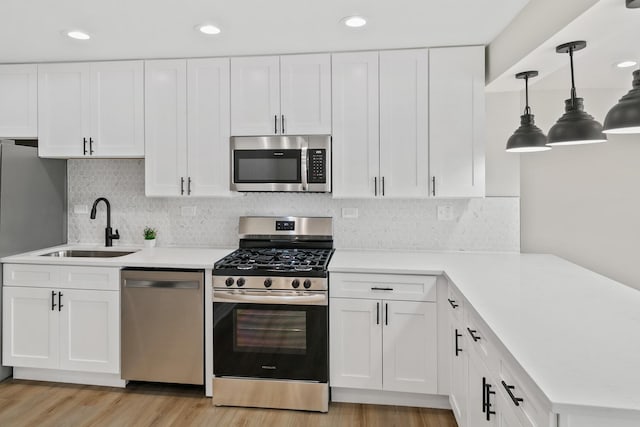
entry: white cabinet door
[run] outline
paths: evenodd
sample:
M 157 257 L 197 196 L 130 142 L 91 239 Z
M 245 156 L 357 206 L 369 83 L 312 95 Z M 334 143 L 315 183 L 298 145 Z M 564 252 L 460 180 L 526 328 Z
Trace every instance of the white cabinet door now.
M 332 109 L 333 141 L 332 146 L 333 154 L 333 198 L 369 198 L 380 194 L 379 171 L 379 112 L 378 89 L 378 52 L 360 52 L 358 53 L 342 53 L 332 55 Z
M 2 361 L 3 365 L 39 368 L 57 368 L 59 363 L 58 354 L 58 337 L 59 319 L 57 305 L 57 294 L 50 289 L 42 288 L 14 287 L 3 287 L 3 350 Z
M 432 191 L 436 197 L 457 197 L 484 196 L 485 184 L 484 153 L 485 104 L 484 99 L 484 46 L 472 46 L 470 47 L 442 48 L 430 49 L 430 161 L 431 175 L 435 180 L 435 187 Z
M 187 194 L 193 196 L 230 196 L 230 147 L 229 143 L 230 125 L 229 58 L 217 58 L 215 59 L 195 59 L 187 61 L 188 121 L 188 141 L 187 154 L 188 173 Z
M 39 145 L 38 150 L 40 157 L 83 157 L 85 152 L 89 152 L 90 124 L 90 73 L 91 65 L 87 63 L 65 63 L 61 64 L 42 64 L 38 66 L 38 133 Z
M 331 59 L 330 54 L 310 54 L 306 55 L 290 55 L 280 57 L 281 119 L 281 133 L 293 135 L 306 134 L 331 134 Z
M 453 314 L 450 315 L 451 357 L 450 365 L 451 373 L 450 394 L 449 398 L 452 410 L 460 427 L 468 425 L 473 426 L 466 423 L 467 409 L 467 405 L 468 361 L 467 363 L 468 348 L 466 344 L 466 336 L 463 332 L 461 327 Z
M 187 137 L 186 60 L 156 60 L 145 62 L 145 133 L 146 137 L 145 150 L 145 196 L 175 196 L 186 194 L 187 186 Z
M 483 363 L 474 353 L 470 353 L 467 357 L 468 363 L 467 422 L 468 427 L 492 427 L 498 425 L 498 415 L 499 411 L 498 394 L 497 386 L 489 376 L 486 368 Z
M 524 425 L 520 420 L 516 414 L 509 406 L 511 403 L 504 395 L 503 393 L 498 393 L 496 398 L 497 404 L 500 409 L 497 414 L 497 426 L 502 427 L 523 427 Z
M 118 61 L 116 62 L 97 62 L 91 64 L 91 109 L 90 156 L 95 157 L 144 157 L 144 132 L 143 61 Z
M 119 291 L 113 291 L 75 290 L 61 289 L 62 295 L 60 299 L 62 306 L 60 313 L 60 361 L 59 368 L 65 370 L 110 373 L 119 373 L 120 369 L 120 330 Z
M 330 341 L 330 386 L 337 387 L 372 389 L 382 390 L 382 353 L 381 302 L 373 300 L 346 299 L 332 298 L 330 302 L 330 327 L 329 331 Z
M 429 52 L 426 48 L 416 50 L 388 51 L 380 52 L 380 160 L 381 189 L 384 197 L 418 198 L 428 197 L 429 123 L 428 105 L 429 101 Z
M 279 56 L 264 56 L 262 57 L 244 57 L 231 59 L 231 134 L 235 136 L 250 135 L 270 135 L 282 133 L 280 110 L 280 91 Z
M 37 67 L 34 63 L 29 65 L 0 65 L 0 137 L 7 138 L 37 138 Z
M 437 311 L 436 304 L 427 302 L 389 301 L 384 300 L 383 352 L 383 389 L 391 391 L 437 394 Z

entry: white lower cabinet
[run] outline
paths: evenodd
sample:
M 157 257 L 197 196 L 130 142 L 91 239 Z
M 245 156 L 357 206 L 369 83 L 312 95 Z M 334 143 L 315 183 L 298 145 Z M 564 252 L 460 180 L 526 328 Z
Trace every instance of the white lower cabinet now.
M 330 387 L 365 389 L 410 393 L 437 394 L 437 311 L 435 301 L 408 301 L 396 300 L 391 286 L 406 286 L 401 276 L 393 276 L 375 275 L 339 274 L 332 277 L 332 290 L 336 296 L 363 291 L 363 276 L 369 280 L 369 294 L 362 298 L 330 297 Z M 412 284 L 416 276 L 410 276 Z M 432 295 L 429 291 L 421 295 Z M 386 296 L 381 299 L 380 291 Z
M 4 265 L 3 310 L 3 365 L 19 368 L 38 368 L 43 380 L 52 378 L 50 370 L 106 374 L 113 374 L 114 379 L 120 379 L 120 326 L 119 269 L 33 265 Z M 82 276 L 87 289 L 82 289 Z M 30 378 L 37 379 L 34 375 L 30 373 Z M 69 287 L 59 286 L 66 283 Z
M 461 330 L 461 326 L 452 322 L 450 326 L 450 332 L 452 340 L 450 361 L 451 373 L 450 395 L 449 398 L 451 407 L 461 427 L 465 425 L 463 420 L 466 420 L 467 398 L 468 367 L 467 356 L 468 346 L 466 346 L 465 337 Z
M 480 427 L 494 427 L 498 425 L 497 421 L 499 409 L 497 402 L 497 385 L 489 374 L 488 370 L 478 356 L 471 352 L 467 358 L 468 363 L 467 402 L 467 426 Z

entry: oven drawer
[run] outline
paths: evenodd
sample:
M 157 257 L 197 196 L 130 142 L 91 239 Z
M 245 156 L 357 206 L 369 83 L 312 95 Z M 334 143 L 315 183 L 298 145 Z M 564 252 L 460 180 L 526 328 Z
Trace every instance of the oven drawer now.
M 376 274 L 344 273 L 330 273 L 330 297 L 396 300 L 423 301 L 436 301 L 436 276 L 406 275 Z

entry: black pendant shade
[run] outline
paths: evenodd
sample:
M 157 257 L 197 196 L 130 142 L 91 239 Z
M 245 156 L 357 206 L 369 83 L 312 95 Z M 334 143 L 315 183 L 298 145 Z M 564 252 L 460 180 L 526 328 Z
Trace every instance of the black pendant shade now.
M 585 41 L 574 41 L 557 46 L 556 53 L 569 53 L 571 69 L 571 80 L 572 84 L 571 93 L 571 98 L 565 100 L 565 113 L 549 131 L 547 144 L 551 146 L 558 145 L 573 145 L 606 142 L 606 136 L 603 132 L 602 125 L 598 122 L 590 115 L 584 111 L 584 103 L 583 98 L 578 98 L 576 94 L 573 63 L 573 52 L 582 49 L 587 46 Z
M 525 80 L 526 105 L 524 113 L 521 117 L 521 125 L 509 139 L 506 147 L 506 151 L 511 152 L 526 152 L 545 151 L 551 149 L 546 145 L 547 139 L 541 129 L 535 126 L 534 116 L 531 112 L 528 100 L 528 79 L 538 75 L 538 71 L 528 71 L 516 74 L 516 78 Z
M 618 102 L 608 113 L 604 121 L 604 132 L 614 134 L 631 134 L 640 133 L 640 69 L 633 72 L 633 78 L 632 89 L 624 96 Z

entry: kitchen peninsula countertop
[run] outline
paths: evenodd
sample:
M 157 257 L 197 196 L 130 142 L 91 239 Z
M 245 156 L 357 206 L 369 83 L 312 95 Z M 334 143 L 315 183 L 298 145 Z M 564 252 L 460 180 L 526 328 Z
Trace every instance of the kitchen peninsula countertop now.
M 594 411 L 606 414 L 612 411 L 640 421 L 640 292 L 555 256 L 539 254 L 499 253 L 424 252 L 337 250 L 330 263 L 329 272 L 408 274 L 445 274 L 465 297 L 550 401 L 554 413 Z

